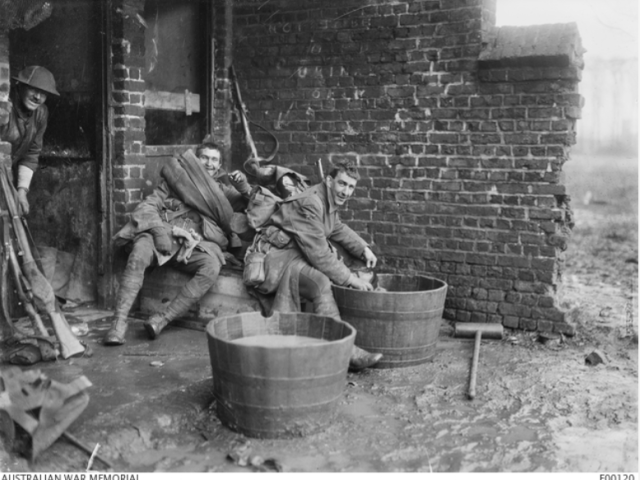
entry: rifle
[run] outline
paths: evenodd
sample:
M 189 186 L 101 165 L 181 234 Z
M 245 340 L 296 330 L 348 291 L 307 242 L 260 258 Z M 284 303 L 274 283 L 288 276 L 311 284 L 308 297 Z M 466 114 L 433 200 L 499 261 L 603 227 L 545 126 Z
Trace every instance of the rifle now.
M 279 143 L 275 135 L 265 128 L 254 122 L 249 121 L 245 104 L 243 103 L 240 89 L 234 67 L 232 64 L 229 68 L 231 77 L 233 81 L 235 95 L 238 106 L 238 109 L 246 140 L 251 152 L 249 158 L 244 162 L 243 167 L 247 172 L 259 178 L 268 174 L 260 171 L 260 163 L 269 163 L 274 159 L 279 147 Z M 261 158 L 258 154 L 250 129 L 249 124 L 252 124 L 268 133 L 275 140 L 275 148 L 267 158 Z
M 19 246 L 23 253 L 22 268 L 23 274 L 31 288 L 31 292 L 36 305 L 47 313 L 52 323 L 53 328 L 60 344 L 61 354 L 64 359 L 84 352 L 85 348 L 73 334 L 62 312 L 57 312 L 55 297 L 53 289 L 42 273 L 37 267 L 28 242 L 23 224 L 20 219 L 15 199 L 15 189 L 8 179 L 8 166 L 4 163 L 0 168 L 0 186 L 12 221 L 14 233 Z M 18 292 L 20 286 L 18 282 Z

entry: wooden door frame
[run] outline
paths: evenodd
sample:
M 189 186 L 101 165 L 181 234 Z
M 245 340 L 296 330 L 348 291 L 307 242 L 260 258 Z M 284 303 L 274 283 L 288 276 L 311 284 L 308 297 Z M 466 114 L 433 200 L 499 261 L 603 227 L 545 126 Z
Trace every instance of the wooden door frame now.
M 98 305 L 102 307 L 108 307 L 115 304 L 116 294 L 116 282 L 113 262 L 114 258 L 111 246 L 111 240 L 114 234 L 114 222 L 113 173 L 112 166 L 114 135 L 113 122 L 113 108 L 110 101 L 112 93 L 113 77 L 113 68 L 111 56 L 111 47 L 113 23 L 111 14 L 112 10 L 112 0 L 101 0 L 101 7 L 101 96 L 100 113 L 97 130 L 101 140 L 97 143 L 99 149 L 98 156 L 100 160 L 97 177 L 99 196 L 98 229 L 99 227 L 97 265 Z

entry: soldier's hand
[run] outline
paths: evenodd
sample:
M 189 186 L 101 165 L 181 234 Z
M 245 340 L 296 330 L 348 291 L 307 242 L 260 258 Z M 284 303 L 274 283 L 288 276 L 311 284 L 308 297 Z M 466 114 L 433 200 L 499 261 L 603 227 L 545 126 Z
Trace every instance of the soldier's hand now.
M 244 173 L 238 170 L 235 170 L 228 175 L 231 183 L 238 192 L 243 193 L 249 193 L 251 190 L 251 188 Z
M 371 283 L 358 277 L 352 273 L 349 278 L 347 285 L 355 289 L 369 291 L 373 291 L 373 287 Z
M 155 248 L 163 255 L 168 255 L 171 253 L 172 245 L 171 237 L 169 235 L 167 231 L 164 227 L 155 227 L 149 230 L 152 235 L 153 235 Z
M 366 247 L 363 253 L 363 259 L 366 263 L 366 267 L 371 269 L 376 267 L 377 262 L 377 258 L 370 248 Z
M 23 216 L 24 215 L 28 215 L 29 213 L 30 208 L 29 203 L 27 197 L 27 190 L 23 188 L 19 188 L 18 191 L 18 202 Z

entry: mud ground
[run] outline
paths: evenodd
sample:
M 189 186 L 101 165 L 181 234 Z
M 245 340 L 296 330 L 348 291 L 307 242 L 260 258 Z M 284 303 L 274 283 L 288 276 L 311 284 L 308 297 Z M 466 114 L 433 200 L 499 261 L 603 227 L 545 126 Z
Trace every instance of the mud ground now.
M 66 312 L 70 323 L 89 326 L 86 337 L 95 352 L 93 357 L 37 365 L 46 375 L 63 382 L 85 374 L 92 383 L 89 406 L 68 431 L 92 446 L 99 442 L 99 452 L 114 463 L 114 472 L 248 472 L 255 468 L 236 464 L 226 458 L 230 451 L 277 460 L 287 472 L 624 472 L 638 472 L 637 214 L 637 209 L 632 189 L 614 200 L 595 191 L 596 203 L 575 201 L 576 227 L 567 255 L 561 301 L 571 312 L 578 334 L 559 343 L 541 344 L 535 332 L 509 331 L 504 340 L 484 340 L 480 357 L 477 397 L 471 402 L 466 396 L 473 341 L 451 338 L 452 327 L 444 321 L 433 362 L 400 369 L 372 370 L 350 375 L 334 423 L 322 432 L 305 437 L 285 440 L 251 440 L 222 426 L 217 419 L 211 393 L 212 382 L 205 333 L 170 327 L 159 339 L 149 342 L 139 322 L 128 332 L 126 346 L 106 348 L 100 344 L 111 312 L 80 306 Z M 0 472 L 35 472 L 85 471 L 89 456 L 61 438 L 33 464 L 18 456 L 0 451 Z M 595 366 L 585 364 L 585 357 L 596 348 L 605 353 L 608 362 Z M 94 461 L 93 470 L 107 471 L 99 461 Z

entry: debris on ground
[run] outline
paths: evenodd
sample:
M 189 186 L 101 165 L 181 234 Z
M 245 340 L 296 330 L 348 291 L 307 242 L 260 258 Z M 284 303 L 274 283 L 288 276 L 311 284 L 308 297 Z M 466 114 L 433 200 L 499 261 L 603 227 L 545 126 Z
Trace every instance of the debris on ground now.
M 252 452 L 250 448 L 251 442 L 249 441 L 241 441 L 227 454 L 227 459 L 236 465 L 243 467 L 252 467 L 254 471 L 261 472 L 282 472 L 284 469 L 282 464 L 275 458 L 270 458 L 264 459 L 259 455 L 252 455 Z
M 552 332 L 540 332 L 537 337 L 537 341 L 542 344 L 549 347 L 558 347 L 563 341 L 562 335 L 560 333 Z
M 32 461 L 59 438 L 69 426 L 85 409 L 89 400 L 89 396 L 84 390 L 93 384 L 84 376 L 79 377 L 67 385 L 48 378 L 38 370 L 23 371 L 17 367 L 8 367 L 0 371 L 0 410 L 4 411 L 12 421 L 19 425 L 31 437 L 30 457 Z M 4 442 L 9 449 L 13 449 L 16 438 L 15 431 L 10 426 L 4 434 Z
M 261 472 L 284 472 L 284 467 L 278 460 L 271 458 L 265 460 L 261 465 L 256 466 L 255 470 Z
M 89 329 L 87 324 L 85 323 L 80 323 L 78 324 L 72 324 L 71 327 L 71 331 L 77 336 L 84 336 L 88 334 L 89 333 Z
M 52 337 L 44 337 L 29 335 L 23 336 L 14 336 L 9 338 L 2 343 L 2 349 L 3 353 L 0 358 L 1 361 L 17 365 L 21 365 L 25 366 L 32 365 L 41 361 L 55 361 L 59 353 L 55 343 Z
M 603 318 L 607 318 L 610 317 L 613 309 L 609 306 L 606 306 L 608 307 L 605 307 L 599 312 L 599 316 Z
M 240 441 L 234 444 L 231 450 L 227 455 L 227 459 L 231 461 L 235 464 L 241 466 L 247 466 L 250 452 L 250 448 L 251 442 L 247 440 L 248 441 Z
M 585 363 L 594 366 L 602 363 L 606 365 L 607 361 L 605 354 L 601 351 L 596 349 L 596 350 L 592 351 L 585 359 Z

